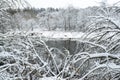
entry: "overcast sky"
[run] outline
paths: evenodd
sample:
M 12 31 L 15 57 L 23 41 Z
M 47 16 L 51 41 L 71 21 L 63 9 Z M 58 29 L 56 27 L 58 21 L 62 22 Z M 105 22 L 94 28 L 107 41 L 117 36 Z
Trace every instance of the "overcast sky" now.
M 33 7 L 40 8 L 54 7 L 55 8 L 65 8 L 71 5 L 78 8 L 85 8 L 89 6 L 95 6 L 99 5 L 99 2 L 103 1 L 101 0 L 27 0 Z M 109 4 L 112 4 L 116 2 L 120 1 L 120 0 L 107 0 Z

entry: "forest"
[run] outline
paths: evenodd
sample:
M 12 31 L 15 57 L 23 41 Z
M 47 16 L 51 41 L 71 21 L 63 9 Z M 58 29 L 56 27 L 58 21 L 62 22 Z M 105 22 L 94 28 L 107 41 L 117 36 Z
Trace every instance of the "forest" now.
M 84 8 L 74 8 L 72 5 L 67 8 L 51 8 L 53 7 L 45 8 L 36 8 L 32 7 L 27 1 L 23 0 L 0 0 L 0 80 L 120 80 L 120 6 L 120 2 L 115 3 L 112 5 L 107 5 L 107 3 L 103 2 L 100 3 L 100 6 L 96 6 Z

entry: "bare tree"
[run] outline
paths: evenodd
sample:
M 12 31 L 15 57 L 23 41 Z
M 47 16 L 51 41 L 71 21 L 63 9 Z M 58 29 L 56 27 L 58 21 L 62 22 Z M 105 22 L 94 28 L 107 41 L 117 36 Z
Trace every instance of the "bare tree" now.
M 2 17 L 0 18 L 0 30 L 1 30 L 1 33 L 4 33 L 10 30 L 13 28 L 13 26 L 15 26 L 15 25 L 11 25 L 11 24 L 14 24 L 15 22 L 12 22 L 13 21 L 13 17 L 7 12 L 7 9 L 12 8 L 12 9 L 17 9 L 17 8 L 24 8 L 24 7 L 30 6 L 25 0 L 2 0 L 0 1 L 0 16 Z M 17 26 L 17 25 L 16 26 Z

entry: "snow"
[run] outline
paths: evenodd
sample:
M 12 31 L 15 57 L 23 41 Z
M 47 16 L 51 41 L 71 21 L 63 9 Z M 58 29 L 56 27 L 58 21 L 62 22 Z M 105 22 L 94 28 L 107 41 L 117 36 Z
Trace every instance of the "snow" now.
M 115 63 L 109 63 L 108 66 L 113 69 L 120 69 L 120 65 L 116 65 Z
M 116 54 L 117 55 L 106 53 L 97 53 L 95 54 L 89 54 L 90 57 L 99 57 L 103 56 L 108 57 L 109 56 L 115 58 L 119 58 L 120 57 L 119 53 L 118 55 Z
M 0 57 L 12 56 L 11 55 L 11 54 L 7 52 L 4 52 L 4 51 L 0 53 Z
M 54 77 L 45 77 L 38 80 L 66 80 L 64 79 Z
M 43 38 L 56 39 L 77 39 L 82 38 L 82 36 L 86 33 L 80 32 L 71 32 L 57 31 L 42 31 L 38 29 L 35 30 L 26 32 L 22 31 L 23 32 L 18 31 L 14 32 L 10 32 L 7 34 L 14 34 L 25 33 L 23 34 L 28 35 L 33 34 L 33 36 L 38 36 Z
M 43 36 L 49 38 L 80 38 L 85 34 L 81 32 L 70 32 L 56 31 L 39 31 L 38 29 L 33 31 L 27 32 L 30 33 L 37 33 L 42 35 L 40 36 Z

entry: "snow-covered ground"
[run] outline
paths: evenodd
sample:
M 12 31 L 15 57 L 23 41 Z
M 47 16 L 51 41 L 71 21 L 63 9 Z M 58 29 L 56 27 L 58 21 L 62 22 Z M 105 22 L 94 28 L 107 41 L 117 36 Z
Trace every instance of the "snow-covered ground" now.
M 21 33 L 20 34 L 28 35 L 37 36 L 45 38 L 56 39 L 73 39 L 80 38 L 86 33 L 80 32 L 71 32 L 57 31 L 42 31 L 38 29 L 37 30 L 31 31 L 24 31 L 20 32 L 22 31 L 17 31 L 9 33 L 7 34 L 12 34 L 10 33 L 14 34 L 12 33 L 17 34 Z
M 41 36 L 41 37 L 52 38 L 80 38 L 85 34 L 81 32 L 70 32 L 56 31 L 42 31 L 37 30 L 33 31 L 27 32 L 28 34 L 33 33 L 35 33 Z
M 38 80 L 66 80 L 64 79 L 54 77 L 45 77 Z

